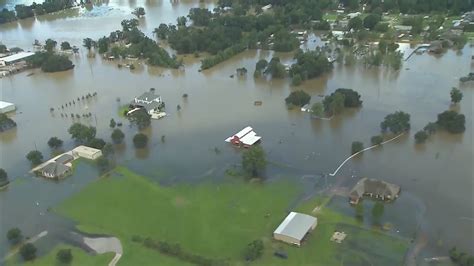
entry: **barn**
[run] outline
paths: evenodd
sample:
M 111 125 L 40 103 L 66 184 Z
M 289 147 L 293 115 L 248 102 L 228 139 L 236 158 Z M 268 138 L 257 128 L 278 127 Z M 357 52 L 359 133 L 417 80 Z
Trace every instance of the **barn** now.
M 295 212 L 291 212 L 283 221 L 274 232 L 273 235 L 274 239 L 299 246 L 300 246 L 302 241 L 307 234 L 309 232 L 315 229 L 317 225 L 317 218 L 309 215 Z

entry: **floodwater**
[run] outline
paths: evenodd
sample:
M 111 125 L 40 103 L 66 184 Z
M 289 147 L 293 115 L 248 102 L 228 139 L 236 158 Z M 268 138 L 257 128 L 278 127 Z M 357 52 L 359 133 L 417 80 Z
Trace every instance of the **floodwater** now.
M 74 121 L 97 126 L 98 136 L 110 141 L 109 119 L 113 118 L 124 123 L 123 129 L 126 135 L 126 145 L 115 155 L 121 163 L 164 184 L 182 181 L 197 182 L 207 177 L 219 178 L 225 170 L 240 163 L 240 152 L 225 143 L 224 139 L 250 124 L 263 139 L 262 145 L 271 164 L 267 168 L 267 176 L 274 179 L 283 178 L 292 179 L 299 184 L 306 184 L 308 178 L 333 172 L 350 153 L 351 142 L 358 140 L 370 146 L 370 137 L 380 132 L 380 123 L 387 114 L 400 110 L 410 113 L 412 129 L 409 134 L 385 146 L 369 151 L 347 163 L 335 177 L 327 177 L 329 184 L 338 184 L 349 188 L 362 176 L 383 179 L 402 186 L 401 198 L 385 209 L 385 221 L 391 222 L 401 235 L 412 238 L 418 229 L 429 237 L 428 254 L 441 254 L 454 245 L 473 253 L 474 243 L 473 123 L 473 84 L 459 85 L 459 77 L 473 71 L 471 57 L 473 50 L 468 44 L 460 53 L 451 50 L 438 58 L 428 54 L 414 55 L 399 72 L 381 68 L 336 65 L 332 72 L 320 78 L 306 82 L 299 87 L 312 95 L 312 102 L 323 100 L 319 95 L 329 94 L 341 86 L 355 89 L 362 95 L 363 107 L 357 110 L 348 110 L 330 121 L 312 120 L 309 115 L 298 110 L 287 110 L 283 100 L 293 89 L 288 80 L 255 80 L 252 75 L 257 61 L 262 58 L 270 59 L 274 54 L 269 51 L 247 51 L 207 71 L 198 72 L 200 61 L 192 55 L 185 57 L 185 70 L 170 70 L 140 65 L 133 72 L 126 68 L 119 69 L 116 62 L 103 61 L 100 57 L 89 58 L 85 49 L 72 58 L 76 67 L 71 71 L 49 74 L 37 70 L 27 71 L 1 80 L 0 94 L 2 100 L 15 103 L 18 109 L 12 117 L 19 125 L 16 129 L 0 135 L 0 167 L 5 168 L 13 181 L 11 187 L 0 193 L 0 236 L 12 226 L 19 226 L 30 236 L 50 227 L 70 228 L 72 224 L 43 210 L 56 205 L 98 175 L 89 165 L 78 167 L 78 172 L 66 180 L 58 183 L 30 177 L 27 173 L 30 167 L 25 158 L 26 153 L 36 148 L 49 158 L 50 152 L 46 142 L 53 135 L 65 140 L 65 150 L 74 146 L 66 130 Z M 90 10 L 79 8 L 0 26 L 1 41 L 7 45 L 31 49 L 34 39 L 44 40 L 50 38 L 80 46 L 84 37 L 98 38 L 120 27 L 120 20 L 133 17 L 130 13 L 136 6 L 144 6 L 148 15 L 140 20 L 140 27 L 148 34 L 161 23 L 175 22 L 177 16 L 186 15 L 191 7 L 199 6 L 213 8 L 215 4 L 209 1 L 102 1 Z M 148 150 L 135 152 L 131 139 L 138 130 L 118 115 L 118 108 L 151 87 L 164 98 L 169 116 L 153 123 L 145 132 L 152 138 Z M 465 134 L 455 135 L 439 132 L 423 145 L 414 145 L 413 134 L 435 119 L 437 114 L 451 108 L 449 93 L 452 87 L 460 87 L 465 96 L 457 109 L 467 117 Z M 90 113 L 93 117 L 79 119 L 63 118 L 60 113 Z M 230 77 L 239 66 L 249 69 L 248 77 Z M 77 102 L 77 98 L 92 92 L 99 93 L 92 100 Z M 336 200 L 334 207 L 350 214 L 353 210 Z M 284 63 L 292 62 L 292 54 L 278 54 Z M 312 49 L 320 40 L 316 38 L 302 47 Z M 63 110 L 58 107 L 75 99 L 76 104 Z M 4 253 L 6 245 L 4 238 L 0 237 L 0 254 Z M 315 191 L 326 185 L 319 181 L 314 184 Z M 264 101 L 262 106 L 253 106 L 256 100 Z M 0 2 L 0 7 L 16 1 Z M 181 98 L 184 93 L 189 95 L 187 99 Z

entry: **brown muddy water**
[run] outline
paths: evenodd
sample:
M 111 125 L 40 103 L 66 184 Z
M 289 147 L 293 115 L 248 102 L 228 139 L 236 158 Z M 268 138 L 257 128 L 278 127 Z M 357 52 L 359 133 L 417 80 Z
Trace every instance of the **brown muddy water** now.
M 27 71 L 1 80 L 0 94 L 2 100 L 15 103 L 18 109 L 12 117 L 18 124 L 17 129 L 0 135 L 0 166 L 7 170 L 13 182 L 7 190 L 0 192 L 0 236 L 13 226 L 23 227 L 26 234 L 34 235 L 47 228 L 70 228 L 70 223 L 46 211 L 75 192 L 97 176 L 97 172 L 86 164 L 70 178 L 58 183 L 32 178 L 28 175 L 29 165 L 25 158 L 27 152 L 37 147 L 47 158 L 51 154 L 46 142 L 53 135 L 65 140 L 65 150 L 73 146 L 66 129 L 75 121 L 96 126 L 99 137 L 110 140 L 109 120 L 113 118 L 124 123 L 123 129 L 126 135 L 126 145 L 116 154 L 119 161 L 134 170 L 165 184 L 181 181 L 194 182 L 210 177 L 218 179 L 226 169 L 240 162 L 240 152 L 228 146 L 224 139 L 249 124 L 264 138 L 262 144 L 271 163 L 266 172 L 270 179 L 287 178 L 304 185 L 308 182 L 304 177 L 332 173 L 349 154 L 351 143 L 357 140 L 369 146 L 370 137 L 380 132 L 380 123 L 387 114 L 400 110 L 410 113 L 412 129 L 409 134 L 383 147 L 369 151 L 347 163 L 335 177 L 328 177 L 325 182 L 315 182 L 308 190 L 318 191 L 328 183 L 349 187 L 362 177 L 380 178 L 401 185 L 402 193 L 400 200 L 385 208 L 386 220 L 394 224 L 398 234 L 410 238 L 421 231 L 429 236 L 428 255 L 442 255 L 453 245 L 474 253 L 473 134 L 473 84 L 459 85 L 459 77 L 473 71 L 471 57 L 474 50 L 467 45 L 461 52 L 449 51 L 438 58 L 427 54 L 413 56 L 399 72 L 386 69 L 336 65 L 332 72 L 320 78 L 306 82 L 299 87 L 312 95 L 312 102 L 323 100 L 319 95 L 328 94 L 341 87 L 355 88 L 363 97 L 363 108 L 356 110 L 349 110 L 330 121 L 312 120 L 309 115 L 298 110 L 287 110 L 283 101 L 293 89 L 288 80 L 255 80 L 252 75 L 256 62 L 261 58 L 270 59 L 274 54 L 269 51 L 247 51 L 207 71 L 199 72 L 199 59 L 187 55 L 184 70 L 168 70 L 139 64 L 136 70 L 119 69 L 116 62 L 103 61 L 100 57 L 89 58 L 84 48 L 73 58 L 75 70 L 47 75 L 39 70 Z M 1 43 L 31 50 L 34 39 L 44 40 L 50 38 L 80 46 L 84 37 L 97 38 L 119 28 L 121 19 L 130 18 L 134 7 L 145 6 L 147 14 L 139 24 L 148 35 L 161 23 L 175 22 L 177 16 L 186 15 L 191 7 L 214 7 L 213 2 L 180 1 L 103 1 L 89 10 L 79 8 L 0 26 Z M 152 138 L 148 151 L 135 152 L 131 139 L 138 130 L 118 115 L 118 108 L 151 87 L 164 98 L 169 116 L 153 123 L 146 132 Z M 415 145 L 413 134 L 435 119 L 437 114 L 451 108 L 449 92 L 452 87 L 460 87 L 465 96 L 457 109 L 467 117 L 465 134 L 455 135 L 439 132 L 423 145 Z M 63 110 L 57 107 L 93 91 L 99 94 L 91 100 L 80 102 Z M 90 119 L 61 118 L 61 113 L 93 113 Z M 242 65 L 250 71 L 246 78 L 229 77 Z M 334 207 L 350 214 L 354 211 L 336 199 Z M 291 62 L 292 54 L 278 54 L 286 64 Z M 302 48 L 313 49 L 320 41 L 316 38 Z M 5 253 L 6 241 L 0 237 L 0 253 Z M 13 1 L 0 1 L 0 5 L 12 5 Z M 264 101 L 262 106 L 253 106 L 256 100 Z M 181 98 L 184 93 L 190 96 L 186 99 Z M 176 105 L 183 107 L 177 112 Z

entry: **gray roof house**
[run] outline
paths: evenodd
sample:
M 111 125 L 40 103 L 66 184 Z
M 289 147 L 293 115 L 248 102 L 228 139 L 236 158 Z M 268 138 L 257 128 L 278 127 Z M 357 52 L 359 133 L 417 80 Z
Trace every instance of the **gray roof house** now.
M 55 160 L 55 162 L 62 164 L 65 164 L 73 161 L 74 159 L 74 157 L 72 155 L 68 154 L 64 154 L 62 155 Z
M 149 112 L 153 110 L 160 109 L 164 107 L 164 103 L 162 100 L 161 96 L 157 95 L 152 92 L 146 92 L 141 95 L 137 97 L 135 97 L 131 104 L 132 105 L 136 107 L 140 107 L 144 108 Z
M 45 166 L 40 170 L 40 174 L 45 177 L 50 178 L 57 179 L 62 178 L 69 174 L 71 170 L 71 168 L 61 163 L 55 162 L 51 162 Z
M 400 186 L 393 184 L 380 180 L 365 178 L 363 178 L 357 182 L 357 183 L 351 191 L 349 195 L 351 205 L 352 204 L 357 204 L 362 197 L 366 196 L 386 201 L 390 201 L 396 199 L 399 195 L 401 190 Z
M 274 232 L 273 235 L 274 239 L 299 246 L 300 246 L 302 241 L 308 232 L 314 229 L 317 225 L 317 218 L 309 215 L 295 212 L 291 212 L 283 221 Z

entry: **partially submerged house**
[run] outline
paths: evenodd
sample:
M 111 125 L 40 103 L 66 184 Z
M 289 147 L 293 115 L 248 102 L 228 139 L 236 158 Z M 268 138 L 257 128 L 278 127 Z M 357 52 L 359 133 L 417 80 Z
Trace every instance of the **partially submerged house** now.
M 45 177 L 55 179 L 59 179 L 63 178 L 69 174 L 71 173 L 71 168 L 67 166 L 64 164 L 56 162 L 51 162 L 39 170 L 40 174 Z
M 243 146 L 243 147 L 247 148 L 257 143 L 261 140 L 261 136 L 257 136 L 257 135 L 250 126 L 247 126 L 247 127 L 243 129 L 234 135 L 226 139 L 225 141 L 239 147 Z
M 164 107 L 165 109 L 165 104 L 160 96 L 155 94 L 156 93 L 149 91 L 151 92 L 146 92 L 139 96 L 134 98 L 129 107 L 130 111 L 127 112 L 127 116 L 138 110 L 142 109 L 146 110 L 146 112 L 152 116 L 152 118 L 158 119 L 167 115 L 163 111 Z
M 391 201 L 396 199 L 399 195 L 401 190 L 400 186 L 386 182 L 381 180 L 365 178 L 360 179 L 349 194 L 349 199 L 351 204 L 356 204 L 364 197 L 369 197 L 382 200 L 383 201 Z
M 274 239 L 299 246 L 301 246 L 302 241 L 307 234 L 311 231 L 315 229 L 317 225 L 317 218 L 309 215 L 295 212 L 291 212 L 276 229 L 273 234 Z

